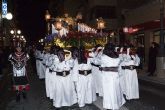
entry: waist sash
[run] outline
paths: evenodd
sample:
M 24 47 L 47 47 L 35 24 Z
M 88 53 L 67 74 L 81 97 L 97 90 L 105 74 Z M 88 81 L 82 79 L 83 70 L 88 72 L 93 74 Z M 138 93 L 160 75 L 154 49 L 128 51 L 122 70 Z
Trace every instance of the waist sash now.
M 127 69 L 132 70 L 136 69 L 136 66 L 132 65 L 128 66 L 122 66 L 122 69 Z
M 70 74 L 70 71 L 65 71 L 61 72 L 56 72 L 56 75 L 65 77 Z
M 118 72 L 118 67 L 100 67 L 99 70 L 102 71 L 107 71 Z
M 101 65 L 97 65 L 93 63 L 91 63 L 92 66 L 99 67 Z
M 91 74 L 91 70 L 79 70 L 79 74 L 86 76 L 90 74 Z

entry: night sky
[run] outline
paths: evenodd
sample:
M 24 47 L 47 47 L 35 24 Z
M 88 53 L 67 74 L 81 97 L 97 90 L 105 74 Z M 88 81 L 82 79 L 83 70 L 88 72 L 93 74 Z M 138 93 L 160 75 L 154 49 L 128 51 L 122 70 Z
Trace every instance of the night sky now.
M 29 42 L 32 43 L 40 39 L 45 37 L 46 29 L 45 16 L 44 18 L 45 12 L 45 10 L 48 9 L 48 0 L 16 0 L 16 8 L 15 6 L 16 12 L 16 17 L 18 26 L 23 32 L 23 33 L 26 37 L 27 41 L 31 41 Z

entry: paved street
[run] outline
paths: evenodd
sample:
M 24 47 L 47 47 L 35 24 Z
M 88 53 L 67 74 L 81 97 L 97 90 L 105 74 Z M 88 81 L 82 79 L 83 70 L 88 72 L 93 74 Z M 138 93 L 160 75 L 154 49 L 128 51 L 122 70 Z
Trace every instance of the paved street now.
M 44 80 L 39 80 L 38 78 L 31 67 L 30 66 L 28 70 L 31 87 L 31 88 L 27 95 L 28 95 L 28 98 L 25 100 L 22 99 L 19 104 L 15 101 L 15 97 L 13 91 L 12 93 L 9 85 L 8 88 L 5 92 L 3 99 L 0 104 L 0 110 L 54 110 L 56 109 L 52 106 L 52 102 L 47 98 L 46 99 L 45 93 Z M 165 110 L 164 101 L 165 103 L 165 95 L 161 94 L 165 91 L 161 90 L 155 89 L 147 85 L 151 85 L 153 84 L 149 83 L 139 80 L 140 86 L 140 98 L 139 100 L 135 100 L 127 101 L 127 103 L 119 110 Z M 88 105 L 82 108 L 79 108 L 78 105 L 75 105 L 71 107 L 65 107 L 61 109 L 64 110 L 104 110 L 102 107 L 102 98 L 98 98 L 98 100 L 91 105 Z M 163 84 L 162 87 L 164 87 Z

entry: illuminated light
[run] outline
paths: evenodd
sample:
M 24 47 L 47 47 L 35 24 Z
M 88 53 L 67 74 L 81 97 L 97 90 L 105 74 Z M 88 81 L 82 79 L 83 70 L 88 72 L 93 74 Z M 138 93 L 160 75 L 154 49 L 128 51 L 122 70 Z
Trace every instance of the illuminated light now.
M 48 20 L 51 18 L 51 15 L 50 15 L 48 10 L 46 10 L 46 12 L 45 19 Z
M 114 36 L 114 32 L 113 32 L 109 35 Z
M 25 36 L 21 36 L 22 40 L 24 37 Z
M 21 31 L 19 30 L 17 30 L 17 34 L 21 34 Z
M 10 33 L 13 34 L 14 34 L 14 30 L 11 30 Z
M 40 42 L 43 42 L 45 40 L 41 39 Z
M 137 32 L 138 30 L 136 27 L 134 30 L 133 28 L 133 32 Z
M 128 32 L 128 27 L 124 27 L 123 30 L 123 32 L 128 33 L 129 31 Z
M 10 20 L 13 18 L 13 15 L 10 13 L 7 13 L 6 17 L 9 21 Z

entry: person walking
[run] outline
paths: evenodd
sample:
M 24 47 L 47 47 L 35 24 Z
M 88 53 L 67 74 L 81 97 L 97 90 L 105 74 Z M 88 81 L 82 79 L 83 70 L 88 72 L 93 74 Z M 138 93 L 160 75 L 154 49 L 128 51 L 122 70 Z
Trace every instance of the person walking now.
M 26 99 L 26 91 L 29 90 L 29 85 L 27 76 L 26 67 L 27 62 L 29 58 L 29 55 L 27 53 L 23 52 L 22 48 L 19 43 L 16 47 L 14 52 L 10 54 L 8 59 L 11 63 L 13 67 L 13 85 L 14 89 L 16 92 L 16 101 L 19 102 L 20 100 L 20 95 L 22 94 L 24 99 Z
M 103 51 L 103 55 L 101 56 L 100 63 L 101 67 L 100 68 L 102 76 L 103 93 L 103 108 L 108 109 L 106 110 L 113 109 L 119 109 L 125 102 L 125 100 L 123 96 L 122 90 L 120 86 L 119 71 L 118 72 L 120 61 L 120 59 L 118 55 L 115 51 L 115 47 L 114 44 L 110 43 L 106 44 L 104 49 Z

